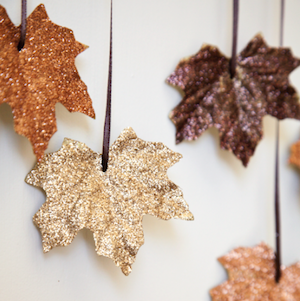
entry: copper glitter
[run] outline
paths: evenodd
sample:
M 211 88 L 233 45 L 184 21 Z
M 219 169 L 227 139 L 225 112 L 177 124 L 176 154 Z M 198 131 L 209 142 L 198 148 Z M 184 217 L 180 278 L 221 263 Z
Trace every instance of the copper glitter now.
M 292 145 L 291 150 L 291 154 L 289 159 L 289 163 L 296 165 L 299 169 L 300 167 L 300 141 L 297 141 L 296 143 Z
M 262 119 L 267 113 L 279 119 L 290 118 L 300 119 L 300 108 L 297 94 L 293 87 L 289 85 L 288 75 L 300 64 L 300 60 L 294 58 L 289 49 L 269 47 L 260 35 L 256 35 L 237 58 L 237 66 L 235 75 L 231 80 L 229 70 L 229 60 L 216 47 L 204 45 L 197 54 L 180 62 L 175 70 L 166 81 L 172 85 L 180 88 L 185 92 L 185 96 L 179 105 L 170 113 L 170 117 L 176 127 L 176 142 L 179 143 L 183 140 L 196 140 L 207 128 L 216 127 L 219 131 L 221 148 L 231 151 L 247 166 L 249 160 L 262 136 Z
M 26 177 L 26 182 L 44 189 L 48 198 L 32 219 L 41 232 L 44 252 L 48 252 L 52 248 L 58 246 L 66 246 L 70 244 L 80 229 L 87 228 L 93 231 L 97 254 L 111 258 L 121 269 L 126 276 L 131 272 L 131 266 L 135 260 L 137 252 L 144 242 L 142 223 L 143 216 L 149 214 L 165 220 L 173 218 L 179 218 L 185 220 L 193 220 L 193 216 L 184 200 L 181 189 L 167 178 L 167 169 L 180 160 L 181 155 L 172 151 L 161 143 L 146 142 L 138 138 L 132 128 L 124 130 L 110 148 L 108 167 L 106 173 L 102 172 L 101 155 L 92 151 L 85 144 L 69 139 L 65 139 L 61 149 L 55 153 L 47 154 Z
M 282 274 L 279 283 L 275 283 L 275 272 L 274 251 L 263 243 L 253 248 L 245 248 L 241 247 L 232 251 L 227 255 L 219 259 L 220 263 L 225 267 L 228 273 L 229 280 L 213 289 L 210 292 L 213 301 L 244 301 L 248 300 L 257 301 L 295 301 L 300 300 L 300 262 L 288 267 L 281 266 Z
M 88 47 L 76 41 L 71 30 L 57 25 L 50 21 L 43 5 L 39 5 L 27 19 L 27 26 L 25 44 L 21 51 L 17 49 L 20 38 L 20 28 L 15 26 L 10 20 L 4 8 L 0 4 L 0 104 L 7 103 L 11 106 L 14 117 L 15 131 L 29 139 L 33 147 L 34 152 L 38 160 L 42 158 L 51 137 L 56 131 L 55 104 L 60 102 L 71 112 L 80 112 L 94 118 L 95 116 L 91 100 L 88 94 L 86 85 L 81 81 L 75 66 L 75 57 Z

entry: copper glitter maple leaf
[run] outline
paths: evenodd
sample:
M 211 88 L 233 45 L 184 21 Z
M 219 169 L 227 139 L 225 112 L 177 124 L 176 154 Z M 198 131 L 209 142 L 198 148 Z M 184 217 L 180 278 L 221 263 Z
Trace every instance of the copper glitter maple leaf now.
M 292 145 L 291 150 L 291 154 L 289 159 L 289 163 L 296 165 L 299 169 L 300 167 L 300 141 L 297 141 L 296 143 Z
M 300 109 L 297 95 L 293 87 L 289 85 L 288 75 L 300 64 L 300 60 L 293 57 L 291 51 L 286 48 L 273 48 L 268 46 L 260 35 L 256 35 L 237 57 L 236 75 L 231 79 L 229 71 L 229 60 L 216 47 L 204 45 L 198 53 L 191 57 L 180 62 L 175 70 L 167 80 L 167 82 L 183 90 L 185 95 L 179 105 L 170 113 L 170 117 L 176 128 L 176 143 L 180 143 L 183 139 L 190 140 L 195 140 L 206 130 L 211 127 L 216 127 L 219 131 L 221 148 L 232 151 L 242 162 L 244 166 L 247 166 L 249 159 L 253 154 L 257 144 L 262 137 L 262 119 L 267 113 L 279 119 L 290 118 L 300 119 Z
M 93 232 L 97 254 L 112 258 L 116 265 L 120 267 L 125 275 L 129 274 L 139 248 L 143 245 L 144 241 L 142 226 L 142 219 L 145 214 L 149 214 L 165 220 L 172 218 L 179 218 L 185 220 L 192 220 L 193 216 L 189 210 L 180 188 L 167 178 L 167 169 L 180 160 L 181 155 L 172 151 L 161 143 L 146 142 L 138 138 L 132 128 L 124 130 L 110 148 L 107 172 L 102 172 L 101 155 L 92 151 L 85 144 L 69 139 L 65 139 L 61 149 L 54 153 L 46 154 L 42 161 L 27 175 L 26 182 L 44 189 L 48 199 L 32 219 L 41 232 L 44 252 L 48 252 L 52 248 L 58 246 L 66 246 L 70 244 L 81 228 L 88 228 Z
M 55 104 L 60 102 L 71 112 L 81 112 L 91 117 L 96 117 L 88 94 L 86 85 L 81 81 L 75 66 L 75 57 L 87 47 L 76 41 L 71 30 L 57 25 L 50 21 L 43 5 L 39 5 L 27 19 L 27 28 L 24 48 L 19 52 L 17 48 L 20 38 L 20 28 L 15 26 L 10 20 L 4 8 L 0 4 L 0 104 L 7 103 L 11 106 L 14 117 L 14 126 L 17 133 L 26 137 L 30 140 L 35 154 L 38 160 L 42 158 L 50 139 L 56 131 Z
M 210 292 L 213 301 L 245 301 L 249 300 L 256 301 L 296 301 L 300 300 L 300 262 L 288 267 L 281 267 L 282 273 L 279 283 L 275 283 L 275 272 L 274 251 L 263 243 L 253 248 L 247 248 L 241 247 L 234 250 L 224 257 L 219 258 L 220 263 L 224 266 L 228 273 L 229 280 L 213 289 Z

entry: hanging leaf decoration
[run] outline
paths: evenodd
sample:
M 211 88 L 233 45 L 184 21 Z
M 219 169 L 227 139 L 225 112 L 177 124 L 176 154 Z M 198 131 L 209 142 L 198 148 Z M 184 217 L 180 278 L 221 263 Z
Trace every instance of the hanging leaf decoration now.
M 235 301 L 250 300 L 257 301 L 268 300 L 285 301 L 300 300 L 300 262 L 288 267 L 282 267 L 282 275 L 278 284 L 275 281 L 275 271 L 274 254 L 273 250 L 263 243 L 261 244 L 253 248 L 238 248 L 232 251 L 226 256 L 219 258 L 220 263 L 224 266 L 228 273 L 229 280 L 222 284 L 212 289 L 210 293 L 213 301 Z
M 167 178 L 167 169 L 180 160 L 181 155 L 172 151 L 161 143 L 146 142 L 138 138 L 132 128 L 124 130 L 110 148 L 107 172 L 102 172 L 101 155 L 92 151 L 85 144 L 69 139 L 65 139 L 61 149 L 54 153 L 46 154 L 42 161 L 27 175 L 26 182 L 44 189 L 47 196 L 46 202 L 34 216 L 33 220 L 41 232 L 44 252 L 48 252 L 52 248 L 58 246 L 66 246 L 70 244 L 80 229 L 87 228 L 93 231 L 97 254 L 112 258 L 116 265 L 120 267 L 126 276 L 130 273 L 132 264 L 140 247 L 144 242 L 142 226 L 142 219 L 145 214 L 149 214 L 165 220 L 172 218 L 179 218 L 185 220 L 193 220 L 193 216 L 183 198 L 181 189 Z
M 291 51 L 286 48 L 277 48 L 269 47 L 261 36 L 257 34 L 237 57 L 237 66 L 235 76 L 231 79 L 229 71 L 229 60 L 214 46 L 204 45 L 198 53 L 187 59 L 182 60 L 167 80 L 170 84 L 183 90 L 185 95 L 179 105 L 171 112 L 170 117 L 176 128 L 176 144 L 184 140 L 195 140 L 206 130 L 211 127 L 216 127 L 219 131 L 221 148 L 231 151 L 241 160 L 245 167 L 263 135 L 262 128 L 262 118 L 268 114 L 280 119 L 289 118 L 300 119 L 300 109 L 295 89 L 289 84 L 288 75 L 300 64 L 300 60 L 293 57 Z
M 10 20 L 4 8 L 0 4 L 0 104 L 7 103 L 11 106 L 14 118 L 15 132 L 26 137 L 30 140 L 37 159 L 41 160 L 51 138 L 56 131 L 55 104 L 60 102 L 71 112 L 80 112 L 94 118 L 95 116 L 91 100 L 87 92 L 87 87 L 81 80 L 75 66 L 75 57 L 88 47 L 76 41 L 71 30 L 57 25 L 50 21 L 43 5 L 39 5 L 27 19 L 27 26 L 25 44 L 19 53 L 17 48 L 20 38 L 20 28 L 15 26 Z
M 289 163 L 290 163 L 298 167 L 299 169 L 300 167 L 300 141 L 297 141 L 296 143 L 292 145 L 291 150 L 291 154 L 289 159 Z
M 247 300 L 258 301 L 268 300 L 273 301 L 293 301 L 300 300 L 300 262 L 288 267 L 282 267 L 282 275 L 278 284 L 275 281 L 275 269 L 274 254 L 273 250 L 263 243 L 253 248 L 246 248 L 242 247 L 235 249 L 223 257 L 219 258 L 219 262 L 224 266 L 228 273 L 229 280 L 213 289 L 210 292 L 213 301 L 243 301 Z

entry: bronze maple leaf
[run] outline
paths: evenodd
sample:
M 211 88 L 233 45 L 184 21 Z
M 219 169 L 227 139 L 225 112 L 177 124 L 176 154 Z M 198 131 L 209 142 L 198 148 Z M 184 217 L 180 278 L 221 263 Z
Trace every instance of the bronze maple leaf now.
M 70 112 L 81 112 L 91 117 L 96 117 L 88 94 L 86 85 L 81 81 L 75 65 L 75 57 L 88 47 L 76 41 L 71 30 L 57 25 L 50 21 L 43 5 L 39 5 L 27 19 L 27 26 L 25 44 L 21 52 L 17 49 L 20 38 L 20 28 L 15 26 L 10 20 L 4 8 L 0 4 L 0 104 L 7 103 L 11 106 L 14 118 L 14 126 L 17 133 L 26 137 L 30 140 L 35 154 L 38 160 L 42 158 L 50 139 L 56 131 L 55 104 L 60 101 Z
M 183 90 L 185 94 L 179 105 L 170 113 L 170 117 L 176 128 L 176 143 L 180 143 L 183 139 L 190 140 L 196 140 L 207 128 L 216 127 L 219 131 L 221 149 L 231 150 L 242 162 L 244 166 L 247 166 L 249 159 L 253 154 L 257 144 L 262 137 L 262 119 L 267 113 L 279 119 L 290 118 L 300 119 L 300 109 L 295 89 L 289 84 L 288 75 L 300 64 L 300 60 L 293 57 L 291 51 L 286 48 L 277 48 L 269 47 L 261 36 L 257 34 L 237 57 L 237 64 L 235 76 L 231 79 L 229 71 L 229 60 L 214 46 L 204 45 L 198 53 L 187 59 L 182 60 L 167 80 L 167 82 Z
M 142 219 L 145 214 L 149 214 L 165 220 L 172 218 L 179 218 L 185 220 L 193 220 L 193 216 L 184 200 L 181 189 L 167 178 L 167 169 L 180 160 L 181 155 L 172 151 L 161 143 L 146 142 L 138 138 L 132 128 L 124 130 L 110 148 L 107 172 L 102 172 L 101 155 L 92 151 L 85 144 L 69 139 L 65 139 L 61 149 L 54 153 L 46 154 L 42 160 L 27 176 L 26 182 L 44 189 L 48 198 L 32 219 L 41 232 L 44 252 L 48 252 L 52 248 L 58 246 L 66 246 L 70 244 L 81 228 L 88 228 L 93 232 L 97 254 L 112 258 L 116 265 L 120 267 L 125 275 L 129 274 L 137 253 L 144 241 L 142 226 Z
M 299 169 L 300 167 L 300 141 L 298 141 L 292 145 L 291 150 L 291 154 L 289 159 L 289 163 L 296 165 Z
M 219 262 L 224 266 L 228 273 L 229 280 L 222 284 L 212 289 L 210 293 L 213 301 L 245 301 L 249 300 L 256 301 L 296 301 L 300 300 L 300 262 L 288 267 L 281 266 L 282 274 L 279 283 L 275 283 L 275 272 L 274 251 L 262 242 L 261 244 L 253 248 L 247 248 L 241 247 L 234 250 L 223 257 L 219 258 Z

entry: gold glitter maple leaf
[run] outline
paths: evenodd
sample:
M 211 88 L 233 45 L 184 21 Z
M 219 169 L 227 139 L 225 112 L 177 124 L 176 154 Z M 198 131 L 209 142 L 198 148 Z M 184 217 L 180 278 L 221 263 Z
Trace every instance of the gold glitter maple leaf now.
M 186 140 L 195 140 L 206 130 L 211 127 L 216 127 L 219 131 L 221 149 L 232 151 L 241 161 L 245 167 L 263 135 L 262 128 L 262 118 L 268 114 L 280 119 L 289 118 L 300 119 L 300 107 L 295 89 L 289 85 L 288 75 L 300 64 L 300 60 L 293 57 L 291 51 L 286 48 L 277 48 L 269 47 L 260 35 L 256 35 L 237 57 L 237 64 L 235 76 L 231 78 L 229 65 L 230 61 L 214 46 L 204 45 L 197 54 L 180 62 L 175 70 L 166 81 L 171 84 L 183 90 L 185 95 L 179 105 L 170 113 L 170 117 L 176 128 L 176 143 Z
M 275 283 L 275 269 L 274 254 L 273 250 L 263 243 L 253 248 L 246 248 L 242 247 L 235 249 L 223 257 L 219 258 L 220 263 L 225 267 L 228 273 L 229 280 L 213 289 L 210 292 L 213 301 L 244 301 L 248 300 L 257 301 L 296 301 L 300 300 L 300 262 L 288 267 L 281 266 L 282 274 L 279 283 Z
M 27 19 L 27 24 L 25 44 L 19 53 L 17 48 L 20 38 L 20 28 L 15 26 L 10 20 L 4 8 L 0 4 L 0 104 L 7 103 L 11 106 L 14 117 L 14 126 L 17 133 L 26 137 L 30 140 L 35 154 L 38 160 L 42 158 L 50 139 L 56 131 L 55 104 L 60 102 L 71 112 L 80 112 L 94 118 L 95 116 L 91 100 L 88 94 L 86 85 L 81 81 L 75 66 L 75 57 L 88 47 L 76 41 L 71 30 L 57 25 L 50 21 L 43 5 L 39 5 Z
M 139 248 L 143 245 L 144 241 L 142 226 L 142 219 L 145 214 L 149 214 L 165 220 L 172 218 L 179 218 L 185 220 L 193 220 L 193 216 L 184 200 L 181 189 L 167 178 L 167 169 L 180 160 L 181 155 L 172 151 L 161 143 L 146 142 L 138 138 L 132 128 L 124 130 L 110 148 L 107 172 L 102 172 L 101 155 L 88 148 L 85 144 L 69 139 L 64 140 L 62 147 L 59 151 L 46 155 L 27 176 L 25 182 L 43 188 L 48 199 L 32 219 L 41 232 L 44 252 L 48 252 L 52 248 L 58 246 L 66 246 L 70 244 L 81 228 L 88 228 L 93 232 L 97 254 L 112 258 L 116 265 L 120 267 L 125 275 L 129 274 Z

